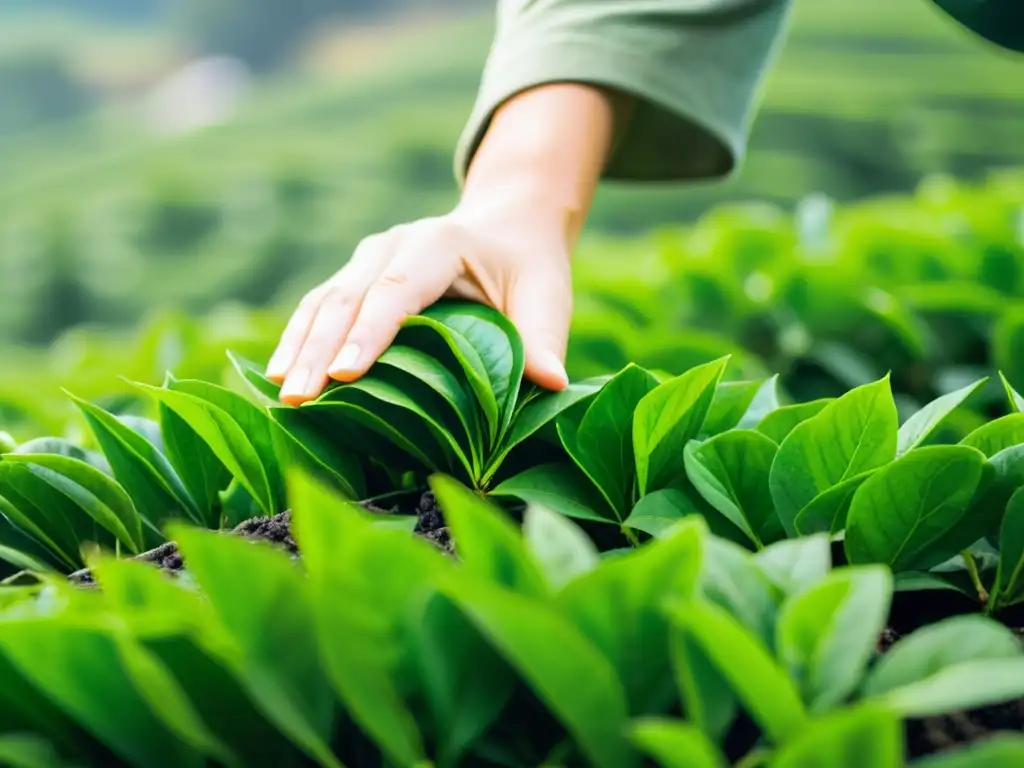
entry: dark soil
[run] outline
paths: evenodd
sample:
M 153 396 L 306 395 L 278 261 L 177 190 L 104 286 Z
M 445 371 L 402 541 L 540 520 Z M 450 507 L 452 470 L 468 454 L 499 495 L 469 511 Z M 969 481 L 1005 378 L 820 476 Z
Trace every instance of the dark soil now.
M 369 503 L 362 504 L 367 509 L 379 515 L 414 514 L 418 517 L 413 533 L 431 542 L 447 553 L 454 554 L 454 548 L 449 532 L 432 493 L 424 492 L 412 510 L 403 509 L 399 506 L 391 509 L 385 509 Z M 299 549 L 291 533 L 291 514 L 289 510 L 270 517 L 257 517 L 243 522 L 228 533 L 251 540 L 268 542 L 282 549 L 296 558 L 300 557 Z M 158 547 L 135 557 L 138 561 L 150 563 L 171 574 L 183 571 L 186 566 L 175 542 L 166 542 Z M 92 574 L 87 568 L 71 574 L 68 578 L 75 585 L 90 586 L 95 584 Z

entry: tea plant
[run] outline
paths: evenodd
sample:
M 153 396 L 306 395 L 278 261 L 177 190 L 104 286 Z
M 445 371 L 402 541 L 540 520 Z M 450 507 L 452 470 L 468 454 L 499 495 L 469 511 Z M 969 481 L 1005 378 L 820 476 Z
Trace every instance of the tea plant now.
M 966 760 L 998 759 L 1008 766 L 1024 757 L 1020 736 L 995 738 L 961 753 L 908 763 L 901 724 L 906 718 L 1005 701 L 1024 695 L 1024 652 L 1008 630 L 981 615 L 948 619 L 907 636 L 882 656 L 874 648 L 891 600 L 892 580 L 885 566 L 830 566 L 827 536 L 771 544 L 756 555 L 709 534 L 700 517 L 691 517 L 629 554 L 604 558 L 569 520 L 539 506 L 529 508 L 521 531 L 496 507 L 449 477 L 431 480 L 460 545 L 459 561 L 380 521 L 303 473 L 289 472 L 287 485 L 302 564 L 265 546 L 174 524 L 191 580 L 167 580 L 147 565 L 103 556 L 90 557 L 102 589 L 85 592 L 53 579 L 38 587 L 5 588 L 0 623 L 0 756 L 25 765 L 203 765 L 404 765 L 640 765 L 643 753 L 665 766 L 770 765 L 850 766 L 851 746 L 874 767 L 961 765 Z

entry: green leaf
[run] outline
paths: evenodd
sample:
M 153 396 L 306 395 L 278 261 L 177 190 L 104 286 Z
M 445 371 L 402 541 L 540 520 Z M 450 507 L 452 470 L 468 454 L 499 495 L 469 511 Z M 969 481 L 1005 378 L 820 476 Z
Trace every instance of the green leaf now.
M 276 406 L 270 408 L 271 416 L 290 438 L 288 451 L 293 465 L 298 465 L 324 479 L 350 499 L 356 500 L 365 498 L 367 494 L 365 479 L 360 461 L 353 452 L 343 447 L 340 441 L 332 439 L 328 434 L 305 409 Z
M 807 715 L 797 689 L 761 642 L 723 609 L 711 603 L 692 602 L 672 606 L 672 617 L 686 633 L 692 636 L 712 661 L 770 741 L 776 744 L 784 743 L 804 727 Z
M 170 730 L 140 693 L 124 665 L 116 639 L 93 620 L 69 616 L 4 621 L 0 634 L 0 649 L 28 679 L 62 709 L 87 728 L 123 759 L 133 764 L 199 766 L 204 764 L 202 757 Z
M 813 586 L 788 599 L 783 605 L 778 621 L 776 645 L 780 659 L 800 688 L 805 702 L 811 712 L 823 712 L 841 703 L 856 689 L 875 650 L 877 639 L 887 620 L 893 586 L 891 574 L 881 566 L 845 567 L 830 573 Z
M 692 518 L 676 528 L 671 535 L 621 556 L 603 561 L 599 567 L 569 583 L 555 599 L 561 614 L 571 619 L 590 641 L 612 662 L 625 688 L 631 715 L 652 714 L 663 711 L 672 702 L 673 692 L 669 646 L 670 626 L 663 609 L 666 602 L 693 599 L 698 588 L 706 527 L 699 518 Z
M 697 640 L 677 626 L 670 636 L 670 653 L 674 675 L 684 714 L 712 743 L 722 743 L 739 712 L 739 703 L 725 676 L 718 668 L 708 654 L 704 652 Z
M 805 729 L 781 747 L 768 764 L 772 768 L 862 768 L 867 765 L 873 768 L 900 768 L 904 767 L 902 725 L 897 715 L 882 707 L 859 705 L 831 713 L 824 717 L 810 721 Z
M 1008 402 L 1013 413 L 1017 413 L 1024 412 L 1024 398 L 1016 391 L 1002 372 L 999 372 L 1000 379 L 1007 396 Z
M 995 604 L 1009 605 L 1024 599 L 1024 486 L 1014 492 L 1006 506 L 1000 533 L 1000 553 L 996 579 L 993 590 Z
M 704 597 L 727 611 L 766 645 L 770 647 L 774 641 L 776 616 L 782 599 L 782 593 L 759 566 L 751 553 L 728 541 L 711 536 L 707 543 L 702 582 L 702 590 Z
M 548 604 L 501 588 L 485 581 L 452 579 L 446 589 L 472 622 L 520 674 L 540 699 L 565 726 L 589 761 L 600 768 L 625 768 L 636 765 L 636 758 L 625 739 L 627 711 L 626 697 L 612 664 L 569 620 Z
M 205 527 L 214 528 L 219 527 L 220 492 L 226 489 L 231 481 L 232 474 L 201 436 L 179 415 L 161 402 L 158 406 L 160 428 L 167 457 L 200 511 Z
M 901 456 L 924 443 L 946 420 L 955 410 L 986 383 L 989 379 L 983 378 L 971 384 L 941 396 L 925 406 L 910 417 L 898 430 L 897 457 Z
M 657 381 L 649 372 L 634 365 L 629 365 L 613 377 L 594 398 L 587 409 L 574 435 L 569 436 L 566 419 L 558 419 L 559 434 L 568 453 L 598 486 L 621 520 L 631 505 L 634 482 L 634 415 L 643 397 L 657 387 Z
M 698 510 L 689 500 L 685 493 L 676 489 L 664 489 L 643 496 L 635 506 L 624 522 L 623 526 L 642 531 L 656 537 L 660 537 L 686 517 L 693 514 L 699 514 Z
M 57 454 L 23 454 L 13 453 L 5 456 L 3 461 L 30 465 L 31 471 L 80 508 L 132 552 L 137 554 L 143 547 L 141 520 L 130 499 L 123 489 L 106 474 L 82 461 Z
M 862 690 L 863 697 L 880 697 L 885 702 L 900 702 L 900 712 L 906 716 L 916 716 L 924 694 L 933 689 L 943 702 L 937 710 L 925 701 L 926 714 L 946 712 L 978 706 L 971 702 L 985 700 L 986 692 L 992 684 L 990 678 L 980 678 L 958 690 L 942 683 L 944 677 L 962 681 L 963 675 L 949 675 L 961 665 L 1008 660 L 1015 661 L 1018 668 L 1024 663 L 1024 654 L 1012 632 L 993 620 L 977 615 L 964 615 L 946 619 L 924 627 L 898 640 L 881 658 L 865 679 Z M 964 696 L 962 706 L 958 703 L 957 695 Z
M 962 746 L 954 747 L 918 760 L 911 764 L 913 768 L 1016 768 L 1024 763 L 1024 735 L 1007 733 L 992 736 L 978 742 Z
M 279 402 L 280 396 L 280 385 L 267 378 L 264 373 L 266 366 L 261 366 L 229 350 L 226 353 L 233 366 L 249 387 L 257 396 L 273 403 Z
M 640 495 L 666 487 L 686 473 L 682 451 L 688 442 L 699 434 L 711 407 L 716 389 L 729 358 L 723 358 L 694 368 L 658 386 L 641 396 L 632 424 L 632 442 L 635 449 L 636 470 Z M 586 423 L 586 417 L 581 427 L 581 434 Z
M 762 383 L 741 419 L 735 426 L 741 429 L 755 429 L 757 425 L 765 420 L 769 414 L 780 408 L 778 388 L 778 374 L 774 374 Z
M 13 734 L 0 735 L 0 763 L 11 768 L 61 768 L 62 764 L 56 751 L 51 744 L 44 740 L 31 735 Z
M 973 540 L 948 543 L 942 539 L 966 514 L 982 476 L 984 457 L 975 449 L 962 446 L 929 446 L 915 450 L 876 472 L 862 484 L 854 496 L 848 515 L 844 547 L 850 563 L 878 562 L 890 565 L 894 571 L 925 570 L 946 560 L 972 544 Z
M 993 705 L 1024 698 L 1024 657 L 971 660 L 947 668 L 923 680 L 902 687 L 886 694 L 883 699 L 886 706 L 907 717 L 926 717 Z
M 598 550 L 584 532 L 567 518 L 542 505 L 533 504 L 528 506 L 524 516 L 523 535 L 527 546 L 544 573 L 552 589 L 557 592 L 572 580 L 593 570 L 600 561 Z
M 423 613 L 410 622 L 409 646 L 417 660 L 422 681 L 436 721 L 436 736 L 440 741 L 436 763 L 440 765 L 455 764 L 458 756 L 476 741 L 499 716 L 512 695 L 515 687 L 515 676 L 511 669 L 450 599 L 442 594 L 433 593 L 428 600 Z
M 771 495 L 783 527 L 789 536 L 796 535 L 795 519 L 802 509 L 820 494 L 847 479 L 891 462 L 895 458 L 898 424 L 897 411 L 890 391 L 889 378 L 885 377 L 873 383 L 857 387 L 822 409 L 819 413 L 796 426 L 782 442 L 771 469 L 770 480 Z
M 74 570 L 80 563 L 80 557 L 77 547 L 77 538 L 64 513 L 64 507 L 77 511 L 74 505 L 32 472 L 28 467 L 0 461 L 0 494 L 0 512 L 11 524 L 10 534 L 14 537 L 5 536 L 5 541 L 17 551 L 6 553 L 4 559 L 12 562 L 9 557 L 17 559 L 30 554 L 30 550 L 20 547 L 16 534 L 21 533 L 31 542 L 36 542 L 63 564 Z M 64 501 L 62 505 L 52 505 L 48 503 L 53 496 Z M 13 562 L 17 567 L 26 567 L 24 562 Z
M 651 717 L 634 720 L 630 728 L 630 738 L 637 747 L 656 760 L 658 764 L 664 768 L 723 768 L 726 764 L 725 758 L 711 741 L 697 728 L 685 722 Z
M 782 443 L 792 430 L 807 420 L 817 415 L 826 407 L 835 401 L 831 398 L 824 398 L 808 402 L 778 407 L 766 414 L 762 420 L 756 424 L 756 430 L 760 432 L 778 444 Z
M 431 478 L 431 486 L 458 547 L 459 556 L 468 571 L 477 579 L 503 586 L 530 596 L 545 597 L 550 593 L 547 581 L 537 562 L 530 553 L 519 531 L 498 507 L 451 478 L 436 475 Z
M 961 445 L 973 447 L 985 454 L 986 457 L 991 457 L 1003 450 L 1024 443 L 1024 413 L 1014 413 L 987 423 L 971 432 L 961 441 Z
M 760 547 L 784 536 L 772 502 L 769 487 L 769 472 L 779 446 L 763 435 L 755 431 L 736 429 L 713 437 L 703 442 L 691 441 L 684 450 L 686 474 L 703 498 L 745 533 L 752 543 Z
M 148 392 L 164 406 L 175 414 L 202 440 L 217 459 L 253 497 L 268 516 L 277 512 L 275 489 L 272 485 L 260 455 L 244 429 L 226 412 L 215 404 L 189 393 L 142 384 L 135 385 Z M 182 473 L 182 467 L 196 461 L 196 456 L 180 455 L 174 462 L 177 469 Z M 202 469 L 207 478 L 204 483 L 213 483 L 208 474 L 209 470 Z M 198 483 L 200 478 L 194 477 L 192 482 Z M 176 437 L 182 437 L 180 430 Z
M 574 465 L 558 463 L 549 463 L 535 466 L 509 478 L 491 490 L 489 495 L 496 498 L 513 497 L 528 503 L 535 503 L 549 508 L 568 517 L 608 523 L 617 522 L 615 513 L 609 508 L 607 501 L 586 475 Z
M 106 411 L 86 401 L 71 395 L 72 399 L 83 414 L 109 462 L 114 476 L 130 497 L 138 511 L 158 531 L 162 530 L 165 520 L 185 514 L 197 523 L 201 522 L 200 514 L 185 487 L 165 455 L 154 445 L 130 426 Z
M 480 354 L 465 336 L 430 316 L 424 314 L 408 317 L 404 323 L 404 329 L 427 329 L 435 334 L 461 369 L 475 397 L 483 415 L 489 444 L 498 438 L 500 427 L 499 407 L 490 379 L 490 373 Z M 442 350 L 422 343 L 418 340 L 415 346 L 423 349 L 440 360 Z
M 439 420 L 448 427 L 458 424 L 464 437 L 464 444 L 475 464 L 480 463 L 486 437 L 476 418 L 478 410 L 471 396 L 462 386 L 454 374 L 440 362 L 423 351 L 407 346 L 393 344 L 378 358 L 377 365 L 394 368 L 421 383 L 438 395 L 449 407 L 450 412 L 439 416 Z M 433 415 L 435 408 L 427 408 Z
M 479 353 L 498 411 L 499 418 L 494 436 L 494 443 L 507 431 L 512 417 L 525 363 L 525 355 L 521 339 L 513 324 L 502 313 L 474 302 L 445 302 L 435 304 L 423 312 L 424 316 L 437 320 L 463 337 Z
M 873 469 L 848 478 L 818 495 L 801 510 L 793 522 L 798 535 L 808 535 L 816 533 L 828 533 L 837 534 L 846 527 L 849 508 L 856 492 L 864 482 L 878 470 Z
M 399 688 L 399 666 L 405 638 L 404 626 L 408 612 L 421 592 L 449 562 L 428 543 L 397 531 L 371 525 L 363 509 L 334 497 L 307 477 L 296 473 L 289 478 L 297 536 L 309 577 L 312 603 L 322 654 L 336 690 L 359 724 L 401 765 L 414 765 L 424 760 L 424 750 L 415 722 L 405 707 Z
M 831 547 L 830 538 L 822 533 L 776 542 L 757 552 L 753 557 L 755 563 L 770 580 L 787 596 L 796 595 L 820 582 L 831 570 Z
M 757 381 L 725 381 L 717 384 L 712 402 L 701 430 L 704 435 L 713 436 L 735 428 L 748 411 L 754 399 L 766 382 Z
M 544 392 L 536 395 L 518 412 L 500 449 L 496 454 L 485 477 L 492 475 L 511 450 L 551 422 L 560 414 L 595 395 L 610 378 L 603 376 L 571 384 L 564 390 L 557 392 Z
M 182 555 L 217 617 L 218 625 L 232 642 L 224 652 L 224 662 L 229 663 L 268 718 L 321 765 L 340 768 L 327 743 L 333 717 L 333 702 L 320 665 L 307 582 L 286 554 L 247 540 L 178 526 L 172 528 L 173 539 L 178 542 Z

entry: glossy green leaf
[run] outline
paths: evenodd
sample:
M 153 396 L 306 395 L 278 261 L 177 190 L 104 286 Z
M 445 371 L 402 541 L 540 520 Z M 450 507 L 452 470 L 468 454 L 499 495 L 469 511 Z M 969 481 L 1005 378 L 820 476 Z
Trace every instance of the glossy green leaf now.
M 1017 413 L 1024 412 L 1024 399 L 1010 383 L 1001 371 L 999 374 L 1002 385 L 1007 396 L 1007 400 L 1012 412 Z
M 752 543 L 759 547 L 783 537 L 784 533 L 772 503 L 769 487 L 769 473 L 779 446 L 763 435 L 755 431 L 736 429 L 713 437 L 703 442 L 691 441 L 684 450 L 686 473 L 691 482 L 705 500 L 745 533 Z
M 45 740 L 32 735 L 14 734 L 5 734 L 0 737 L 0 763 L 11 768 L 61 768 L 62 764 L 57 752 L 51 744 Z
M 71 397 L 82 412 L 109 462 L 115 478 L 128 494 L 139 512 L 158 530 L 162 530 L 165 519 L 185 514 L 197 523 L 201 522 L 199 512 L 167 457 L 155 446 L 134 429 L 106 411 L 86 401 Z
M 275 492 L 260 455 L 244 430 L 227 412 L 200 397 L 184 392 L 141 384 L 137 384 L 183 421 L 202 440 L 217 459 L 254 498 L 267 515 L 276 513 Z M 176 468 L 182 473 L 181 467 L 196 461 L 196 457 L 185 454 L 173 459 Z M 200 482 L 197 476 L 191 481 L 196 484 Z M 186 435 L 179 430 L 178 438 Z M 212 482 L 212 478 L 207 478 L 204 482 Z
M 792 430 L 802 423 L 815 416 L 835 400 L 831 398 L 824 398 L 804 403 L 782 406 L 767 413 L 762 420 L 757 423 L 755 429 L 760 432 L 778 444 L 782 443 Z
M 991 457 L 1003 450 L 1024 443 L 1024 413 L 1014 413 L 989 422 L 979 427 L 969 434 L 961 441 L 961 445 L 970 446 L 984 453 L 986 457 Z
M 740 420 L 735 426 L 741 429 L 754 429 L 767 418 L 769 414 L 780 408 L 778 374 L 774 374 L 764 381 L 759 388 Z
M 700 433 L 709 412 L 728 359 L 728 357 L 698 366 L 658 386 L 641 396 L 631 426 L 639 494 L 643 494 L 666 487 L 686 473 L 683 456 L 685 445 Z
M 928 439 L 960 405 L 987 383 L 988 379 L 984 378 L 959 389 L 941 396 L 928 404 L 911 416 L 898 430 L 897 457 L 925 443 Z
M 676 626 L 670 636 L 670 653 L 675 680 L 685 717 L 691 722 L 713 743 L 721 743 L 740 712 L 739 702 L 726 677 L 694 637 Z
M 126 669 L 115 638 L 93 621 L 56 617 L 6 621 L 0 630 L 0 650 L 37 686 L 63 710 L 85 726 L 124 759 L 142 765 L 170 764 L 197 767 L 205 764 L 202 755 L 191 748 L 153 711 Z
M 507 479 L 491 490 L 490 495 L 497 498 L 512 497 L 545 506 L 567 517 L 612 523 L 616 522 L 616 515 L 610 508 L 607 501 L 586 475 L 574 465 L 555 463 L 537 465 Z
M 996 604 L 1008 605 L 1024 600 L 1024 488 L 1018 488 L 1010 498 L 1007 504 L 1000 531 L 1000 552 L 996 579 L 994 588 Z
M 995 735 L 975 743 L 954 747 L 918 760 L 911 764 L 913 768 L 1016 768 L 1024 763 L 1024 735 L 1007 733 Z
M 831 545 L 829 537 L 823 533 L 776 542 L 757 552 L 752 559 L 762 571 L 785 595 L 792 596 L 798 594 L 820 582 L 831 570 Z
M 519 673 L 549 709 L 565 726 L 589 761 L 599 768 L 626 768 L 637 764 L 636 759 L 626 740 L 627 712 L 626 696 L 612 664 L 569 620 L 548 604 L 479 580 L 458 579 L 451 582 L 446 589 L 472 622 Z
M 613 664 L 625 689 L 630 713 L 635 715 L 661 713 L 671 702 L 674 694 L 669 653 L 670 625 L 664 613 L 664 604 L 678 600 L 691 600 L 696 594 L 701 573 L 706 527 L 699 518 L 692 518 L 679 526 L 667 537 L 615 558 L 606 560 L 597 568 L 569 583 L 556 599 L 556 605 Z
M 516 415 L 511 425 L 510 430 L 494 459 L 489 474 L 493 473 L 504 458 L 512 449 L 553 421 L 560 414 L 597 394 L 610 377 L 599 377 L 570 384 L 567 388 L 558 392 L 544 392 L 536 394 Z
M 285 490 L 279 452 L 280 428 L 269 416 L 266 410 L 255 405 L 240 395 L 223 387 L 197 380 L 177 380 L 169 386 L 174 391 L 190 395 L 208 403 L 228 416 L 242 431 L 258 457 L 269 487 L 271 506 L 268 511 L 272 514 L 285 507 Z M 253 489 L 247 487 L 251 494 Z
M 857 490 L 877 470 L 873 469 L 846 479 L 818 495 L 799 512 L 794 521 L 794 527 L 799 535 L 808 535 L 816 533 L 838 533 L 845 528 L 849 509 Z
M 928 692 L 928 682 L 940 681 L 959 665 L 992 660 L 1016 660 L 1018 665 L 1024 663 L 1024 653 L 1012 632 L 993 620 L 977 615 L 964 615 L 945 619 L 923 627 L 897 641 L 881 658 L 865 679 L 861 694 L 866 697 L 892 697 L 913 704 L 916 697 L 903 695 L 898 692 L 907 688 L 912 693 L 916 685 L 921 692 Z M 963 688 L 966 703 L 962 706 L 943 703 L 950 708 L 936 712 L 968 708 L 987 687 L 987 681 L 978 681 Z M 956 690 L 947 688 L 939 693 L 946 703 L 956 696 Z M 907 709 L 904 714 L 912 717 L 914 712 Z
M 823 712 L 841 703 L 856 689 L 875 650 L 877 640 L 887 620 L 893 586 L 889 570 L 879 566 L 846 567 L 828 574 L 816 584 L 789 598 L 783 605 L 778 619 L 776 645 L 778 656 L 800 688 L 803 699 L 811 712 Z
M 530 596 L 543 597 L 549 594 L 550 589 L 541 568 L 530 552 L 519 531 L 505 514 L 497 506 L 450 478 L 438 475 L 431 478 L 431 485 L 458 547 L 460 558 L 473 578 L 500 585 Z
M 631 364 L 621 371 L 606 384 L 591 402 L 573 435 L 566 430 L 568 422 L 562 418 L 558 421 L 560 438 L 570 455 L 602 491 L 611 507 L 623 518 L 631 505 L 634 483 L 634 415 L 643 397 L 657 386 L 657 381 L 649 372 Z
M 202 591 L 210 601 L 221 628 L 232 641 L 223 659 L 232 666 L 266 716 L 321 765 L 340 768 L 328 745 L 334 710 L 330 690 L 320 667 L 307 583 L 286 554 L 239 538 L 174 526 L 171 532 Z
M 21 531 L 42 546 L 63 564 L 73 569 L 79 565 L 80 557 L 77 547 L 78 537 L 67 519 L 67 513 L 76 514 L 78 508 L 25 466 L 0 461 L 0 495 L 0 512 L 15 527 L 15 532 Z M 50 501 L 59 501 L 55 505 Z
M 231 482 L 232 474 L 212 449 L 184 418 L 161 402 L 158 406 L 160 428 L 167 457 L 198 508 L 206 527 L 217 528 L 219 523 L 220 492 L 226 489 Z
M 989 706 L 1024 698 L 1024 656 L 1013 658 L 983 659 L 966 661 L 944 669 L 927 678 L 901 687 L 886 694 L 883 699 L 885 705 L 907 717 L 924 717 Z
M 748 411 L 758 393 L 766 383 L 758 381 L 724 381 L 719 383 L 715 389 L 714 396 L 701 430 L 703 435 L 713 436 L 737 427 Z
M 771 647 L 775 637 L 775 621 L 783 596 L 782 592 L 760 567 L 751 553 L 731 542 L 713 537 L 707 541 L 702 580 L 702 592 L 707 599 L 727 611 L 767 646 Z
M 691 602 L 672 607 L 672 618 L 698 642 L 770 741 L 777 744 L 785 742 L 794 735 L 805 725 L 807 714 L 797 689 L 761 642 L 723 609 L 711 603 Z
M 279 403 L 280 393 L 280 385 L 267 378 L 264 372 L 266 366 L 261 366 L 232 351 L 228 350 L 226 354 L 235 369 L 255 394 L 271 403 Z
M 362 466 L 354 452 L 345 448 L 340 440 L 331 439 L 329 431 L 316 423 L 305 408 L 270 407 L 271 417 L 279 424 L 290 438 L 287 451 L 294 465 L 298 465 L 326 480 L 350 499 L 364 499 L 367 495 L 366 484 Z
M 690 514 L 699 514 L 697 507 L 692 504 L 686 494 L 677 489 L 664 489 L 646 495 L 641 498 L 623 523 L 627 527 L 644 532 L 656 537 L 660 537 Z
M 424 314 L 406 318 L 404 328 L 424 329 L 434 333 L 447 353 L 451 355 L 465 376 L 471 390 L 474 394 L 483 416 L 489 442 L 496 440 L 500 429 L 499 405 L 495 397 L 488 370 L 480 354 L 465 336 L 431 316 Z M 440 358 L 441 349 L 417 343 L 417 347 Z
M 930 446 L 915 450 L 875 473 L 863 483 L 854 496 L 848 515 L 844 547 L 850 563 L 886 563 L 895 571 L 915 569 L 925 570 L 946 560 L 973 543 L 973 539 L 950 543 L 942 539 L 966 514 L 982 475 L 984 458 L 979 451 L 963 446 Z
M 770 480 L 771 495 L 781 522 L 788 535 L 796 535 L 795 520 L 800 511 L 818 495 L 849 478 L 884 465 L 893 460 L 896 450 L 898 418 L 887 377 L 875 382 L 855 388 L 824 408 L 816 415 L 797 425 L 782 442 L 771 469 Z
M 558 591 L 572 580 L 593 570 L 600 561 L 599 552 L 586 534 L 568 518 L 542 505 L 532 504 L 525 511 L 522 531 L 527 547 L 545 575 L 552 589 Z
M 290 478 L 297 540 L 303 551 L 322 654 L 336 690 L 362 727 L 376 738 L 394 760 L 409 766 L 424 760 L 424 749 L 414 721 L 405 707 L 399 687 L 399 668 L 404 638 L 403 627 L 411 604 L 447 563 L 444 557 L 426 542 L 397 531 L 373 526 L 362 508 L 332 497 L 324 488 L 297 473 Z M 333 599 L 343 594 L 346 600 Z
M 115 536 L 126 548 L 135 553 L 140 552 L 144 545 L 140 518 L 130 498 L 121 487 L 107 475 L 82 461 L 57 454 L 14 454 L 5 455 L 4 461 L 29 465 L 33 473 L 44 480 L 80 508 L 101 526 Z
M 803 730 L 780 748 L 767 764 L 772 768 L 880 768 L 904 768 L 902 724 L 896 714 L 883 707 L 860 705 L 831 713 L 819 719 L 811 720 Z
M 483 364 L 498 411 L 499 418 L 495 435 L 495 440 L 505 433 L 510 424 L 525 364 L 525 355 L 522 342 L 514 326 L 502 313 L 474 302 L 438 302 L 423 312 L 425 316 L 437 320 L 463 337 L 475 348 Z
M 697 728 L 687 722 L 656 718 L 642 718 L 633 721 L 630 728 L 630 738 L 637 747 L 654 759 L 663 768 L 721 768 L 726 765 L 725 758 L 714 744 Z

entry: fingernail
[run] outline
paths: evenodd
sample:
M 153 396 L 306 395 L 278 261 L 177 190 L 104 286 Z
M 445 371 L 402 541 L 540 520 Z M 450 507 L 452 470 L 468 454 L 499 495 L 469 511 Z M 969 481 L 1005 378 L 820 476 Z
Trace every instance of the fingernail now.
M 557 355 L 550 351 L 546 351 L 542 357 L 542 365 L 547 371 L 559 380 L 563 387 L 568 385 L 568 376 L 563 364 Z
M 344 346 L 337 356 L 330 369 L 330 374 L 350 372 L 354 368 L 360 353 L 360 347 L 353 342 Z
M 268 377 L 280 377 L 285 375 L 287 371 L 286 368 L 287 362 L 283 351 L 277 351 L 272 356 L 267 364 L 265 374 Z
M 294 370 L 290 373 L 281 388 L 280 393 L 281 398 L 297 396 L 303 396 L 307 394 L 306 390 L 310 379 L 310 370 L 303 368 Z

